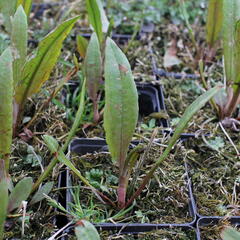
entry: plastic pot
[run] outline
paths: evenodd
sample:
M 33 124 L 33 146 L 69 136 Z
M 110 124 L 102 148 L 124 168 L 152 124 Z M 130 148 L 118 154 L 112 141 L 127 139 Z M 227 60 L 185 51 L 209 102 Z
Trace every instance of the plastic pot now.
M 145 117 L 155 112 L 160 112 L 165 110 L 165 106 L 164 104 L 162 90 L 161 86 L 157 85 L 149 84 L 145 84 L 137 83 L 137 88 L 139 100 L 139 115 Z M 69 94 L 73 94 L 77 90 L 79 86 L 79 82 L 74 81 L 70 81 L 67 85 L 62 91 L 62 95 L 61 99 L 62 103 L 66 104 L 66 98 L 68 93 L 67 91 L 67 87 L 69 91 Z M 161 126 L 165 128 L 169 127 L 168 126 L 168 122 L 166 119 L 162 118 L 163 119 L 157 119 L 156 124 L 157 126 Z
M 188 215 L 192 217 L 192 222 L 174 223 L 155 224 L 143 223 L 119 223 L 115 224 L 111 223 L 107 223 L 95 224 L 98 229 L 102 231 L 112 231 L 132 234 L 166 228 L 170 229 L 174 227 L 179 228 L 192 228 L 196 221 L 196 217 L 195 206 L 193 206 L 191 200 L 192 196 L 191 187 L 189 184 L 188 174 L 186 172 L 186 185 L 189 195 L 189 202 L 188 200 L 189 211 Z M 104 152 L 108 151 L 107 145 L 105 140 L 97 139 L 74 139 L 70 146 L 70 152 L 80 154 L 78 155 L 83 155 L 87 153 L 100 152 Z M 69 189 L 72 185 L 71 174 L 67 169 L 66 171 L 62 173 L 59 179 L 60 183 L 58 185 L 64 188 L 61 192 L 61 197 L 58 201 L 67 209 L 67 203 L 71 201 L 72 197 Z M 64 226 L 68 222 L 67 218 L 63 219 L 61 218 L 57 220 L 57 225 L 59 228 Z M 67 234 L 71 232 L 72 226 L 67 230 Z M 140 142 L 135 141 L 131 143 L 136 145 Z M 62 239 L 67 239 L 66 237 Z

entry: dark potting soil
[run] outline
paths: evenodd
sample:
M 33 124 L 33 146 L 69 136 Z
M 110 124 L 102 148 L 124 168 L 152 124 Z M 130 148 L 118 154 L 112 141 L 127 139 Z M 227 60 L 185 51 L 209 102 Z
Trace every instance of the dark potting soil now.
M 221 234 L 225 228 L 229 226 L 234 228 L 238 231 L 239 231 L 239 227 L 234 226 L 227 220 L 223 220 L 218 223 L 219 224 L 213 225 L 203 226 L 199 226 L 201 240 L 217 240 L 222 239 L 221 236 Z
M 224 146 L 223 150 L 220 148 L 218 152 L 211 149 L 205 145 L 205 143 L 200 140 L 194 144 L 193 143 L 192 149 L 189 153 L 187 159 L 189 163 L 189 170 L 192 181 L 193 189 L 193 193 L 195 197 L 198 213 L 203 216 L 240 216 L 240 167 L 239 157 L 232 150 L 229 146 Z

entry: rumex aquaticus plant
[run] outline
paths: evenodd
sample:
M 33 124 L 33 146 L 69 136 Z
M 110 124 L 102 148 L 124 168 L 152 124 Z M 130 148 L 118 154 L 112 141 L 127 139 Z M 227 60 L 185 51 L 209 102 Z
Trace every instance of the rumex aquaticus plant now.
M 170 139 L 167 147 L 161 156 L 157 159 L 149 172 L 147 173 L 138 189 L 131 197 L 127 195 L 127 189 L 130 175 L 138 159 L 140 152 L 139 153 L 140 148 L 137 147 L 129 152 L 129 145 L 132 139 L 138 119 L 138 96 L 134 80 L 129 63 L 126 57 L 117 45 L 109 38 L 107 38 L 105 50 L 104 73 L 105 104 L 104 113 L 104 126 L 106 137 L 106 139 L 112 159 L 113 164 L 118 165 L 118 178 L 117 203 L 113 200 L 106 198 L 103 199 L 107 202 L 120 209 L 126 208 L 128 206 L 140 195 L 142 191 L 149 182 L 157 168 L 168 156 L 171 150 L 192 117 L 197 111 L 221 89 L 221 87 L 215 87 L 206 92 L 194 101 L 187 109 L 180 121 L 173 135 Z M 71 169 L 87 186 L 92 186 L 83 177 L 79 170 L 76 169 L 69 159 L 67 159 L 63 152 L 59 150 L 59 146 L 56 140 L 49 136 L 44 136 L 44 140 L 51 151 L 57 158 Z M 102 198 L 105 195 L 101 194 Z
M 31 192 L 33 184 L 33 181 L 31 177 L 26 177 L 21 180 L 13 187 L 9 173 L 11 151 L 12 137 L 13 131 L 12 127 L 13 123 L 13 106 L 12 102 L 14 93 L 14 91 L 13 63 L 14 61 L 11 50 L 12 49 L 8 48 L 0 55 L 0 124 L 0 197 L 0 240 L 4 238 L 4 223 L 7 216 L 17 209 L 21 207 L 22 203 L 27 200 Z M 53 182 L 48 182 L 41 188 L 37 192 L 33 197 L 30 203 L 31 204 L 41 201 L 44 198 L 43 193 L 49 193 L 53 186 Z
M 44 83 L 48 80 L 61 52 L 63 42 L 70 32 L 79 17 L 75 17 L 64 22 L 57 26 L 56 29 L 51 32 L 39 42 L 39 46 L 32 56 L 28 57 L 28 50 L 27 46 L 28 38 L 28 22 L 27 15 L 29 15 L 31 5 L 31 1 L 7 1 L 1 0 L 0 5 L 1 12 L 5 20 L 5 28 L 10 37 L 12 51 L 13 53 L 13 73 L 14 89 L 13 100 L 14 104 L 13 127 L 15 137 L 18 133 L 21 125 L 25 107 L 28 98 L 31 97 L 39 91 Z
M 235 112 L 240 101 L 240 0 L 235 0 L 231 1 L 223 0 L 223 24 L 222 28 L 223 40 L 224 71 L 224 82 L 225 88 L 217 95 L 215 99 L 219 109 L 219 117 L 223 125 L 227 127 L 230 127 L 235 130 L 238 131 L 236 126 L 240 124 L 233 116 Z

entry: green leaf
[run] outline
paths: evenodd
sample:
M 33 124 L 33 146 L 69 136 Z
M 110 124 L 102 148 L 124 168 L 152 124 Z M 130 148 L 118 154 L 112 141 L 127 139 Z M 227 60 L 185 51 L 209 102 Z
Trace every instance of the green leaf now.
M 222 148 L 224 147 L 225 143 L 223 139 L 224 138 L 219 137 L 215 137 L 214 139 L 208 141 L 208 145 L 209 144 L 211 148 L 216 149 L 214 150 L 218 151 Z
M 80 35 L 78 35 L 77 38 L 77 49 L 79 53 L 82 58 L 85 58 L 86 53 L 88 44 L 88 42 L 85 38 Z
M 101 16 L 102 28 L 102 32 L 107 33 L 109 26 L 109 22 L 105 13 L 101 0 L 96 0 L 98 5 L 98 7 L 100 11 Z
M 28 17 L 29 17 L 31 10 L 32 4 L 32 0 L 18 0 L 17 3 L 17 7 L 19 7 L 19 5 L 22 5 L 27 16 Z
M 82 175 L 80 172 L 73 164 L 65 155 L 62 150 L 63 149 L 59 149 L 59 145 L 57 141 L 52 136 L 44 135 L 43 138 L 44 141 L 51 152 L 51 153 L 55 154 L 55 155 L 58 160 L 59 161 L 63 163 L 68 167 L 82 180 L 84 184 L 91 187 L 91 186 L 88 182 Z
M 212 48 L 218 39 L 219 38 L 219 34 L 222 28 L 223 12 L 223 0 L 209 0 L 208 10 L 207 25 L 207 42 Z
M 216 87 L 211 89 L 207 91 L 196 99 L 190 106 L 188 106 L 180 120 L 175 130 L 173 135 L 170 139 L 167 147 L 161 155 L 156 161 L 156 162 L 149 172 L 147 174 L 138 190 L 135 192 L 128 202 L 126 206 L 129 206 L 132 202 L 132 201 L 138 197 L 146 185 L 152 177 L 154 173 L 156 170 L 164 160 L 168 157 L 170 152 L 179 138 L 183 132 L 187 127 L 190 120 L 191 120 L 195 113 L 196 113 L 215 95 L 223 88 L 219 86 Z
M 54 182 L 48 182 L 40 188 L 34 195 L 30 203 L 30 204 L 34 204 L 41 201 L 45 198 L 45 195 L 44 194 L 48 195 L 52 189 L 54 184 Z
M 11 151 L 12 135 L 13 107 L 12 103 L 13 99 L 13 81 L 12 62 L 13 60 L 10 48 L 9 48 L 4 51 L 0 57 L 0 159 L 5 159 L 5 155 L 10 155 Z M 6 167 L 8 170 L 8 164 L 7 162 Z
M 240 80 L 240 20 L 238 20 L 235 25 L 235 41 L 236 45 L 235 56 L 235 62 L 236 76 L 234 80 L 234 85 L 233 87 L 236 93 L 237 88 L 239 88 Z
M 234 229 L 230 227 L 229 227 L 225 229 L 221 235 L 222 239 L 225 240 L 239 240 L 240 238 L 240 233 Z
M 14 57 L 15 59 L 13 65 L 14 86 L 16 86 L 19 81 L 21 80 L 22 72 L 23 67 L 25 63 L 27 55 L 27 36 L 28 36 L 27 32 L 28 26 L 27 21 L 27 17 L 22 6 L 20 5 L 17 10 L 13 18 L 12 23 L 12 31 L 11 38 L 12 46 L 14 49 L 15 56 Z
M 108 144 L 110 152 L 114 162 L 118 161 L 120 169 L 124 166 L 124 163 L 128 149 L 131 140 L 137 123 L 138 115 L 138 96 L 130 65 L 126 57 L 114 42 L 109 37 L 106 42 L 105 59 L 105 64 L 104 68 L 105 74 L 105 97 L 104 120 L 104 127 L 106 134 L 106 140 Z
M 32 179 L 31 177 L 27 177 L 18 182 L 17 184 L 14 188 L 9 197 L 8 212 L 10 212 L 17 208 L 21 205 L 22 201 L 24 201 L 29 197 L 33 183 Z
M 90 40 L 87 50 L 85 59 L 84 64 L 84 71 L 86 79 L 86 83 L 88 91 L 89 98 L 93 101 L 97 101 L 97 95 L 102 77 L 102 64 L 100 47 L 98 39 L 96 33 L 93 33 Z
M 40 43 L 35 57 L 31 58 L 25 65 L 23 71 L 23 78 L 16 91 L 15 98 L 17 103 L 21 105 L 25 102 L 25 100 L 33 94 L 38 92 L 44 82 L 45 83 L 48 79 L 51 72 L 54 67 L 61 52 L 62 44 L 65 38 L 67 37 L 75 23 L 80 17 L 76 17 L 71 19 L 64 22 L 60 25 L 54 30 L 45 37 Z
M 86 5 L 88 13 L 89 21 L 97 35 L 100 43 L 102 42 L 103 37 L 102 26 L 101 13 L 98 5 L 97 0 L 86 0 Z
M 231 1 L 227 0 L 223 0 L 223 44 L 224 56 L 224 60 L 226 79 L 229 84 L 231 84 L 235 81 L 236 77 L 236 71 L 240 71 L 237 69 L 235 67 L 236 60 L 235 56 L 236 50 L 235 33 L 235 29 L 236 23 L 240 18 L 240 0 L 233 0 Z
M 16 10 L 16 6 L 17 0 L 0 0 L 0 12 L 3 16 L 4 21 L 4 25 L 8 33 L 12 32 L 11 31 L 11 18 L 14 14 Z
M 0 239 L 3 239 L 4 225 L 5 220 L 7 215 L 8 197 L 8 184 L 6 180 L 6 178 L 2 178 L 1 180 L 0 178 L 0 196 L 1 194 L 0 201 L 0 233 Z
M 75 228 L 75 234 L 78 240 L 100 240 L 100 237 L 95 227 L 89 222 L 85 220 L 82 220 L 78 222 L 76 227 Z
M 181 135 L 181 134 L 185 129 L 188 125 L 188 123 L 192 118 L 196 112 L 197 112 L 215 95 L 223 88 L 218 86 L 216 87 L 211 89 L 207 91 L 196 99 L 190 106 L 188 106 L 180 120 L 175 130 L 173 135 L 170 140 L 167 147 L 162 155 L 157 162 L 161 161 L 161 160 L 165 155 L 169 153 L 176 142 Z

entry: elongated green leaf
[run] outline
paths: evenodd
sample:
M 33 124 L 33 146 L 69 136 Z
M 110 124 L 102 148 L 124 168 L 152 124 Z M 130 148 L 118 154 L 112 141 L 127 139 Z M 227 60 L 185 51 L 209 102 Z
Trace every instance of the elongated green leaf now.
M 88 44 L 88 42 L 85 38 L 80 35 L 78 35 L 77 38 L 77 49 L 82 58 L 85 58 L 86 53 Z
M 19 7 L 19 5 L 22 5 L 27 16 L 28 17 L 29 17 L 31 10 L 32 4 L 32 0 L 18 0 L 17 3 L 17 7 Z
M 82 220 L 78 222 L 76 227 L 75 228 L 75 234 L 77 238 L 77 240 L 100 240 L 100 237 L 95 227 L 89 222 L 85 220 Z
M 84 65 L 84 72 L 85 74 L 87 87 L 89 96 L 92 101 L 97 101 L 97 95 L 102 77 L 102 64 L 100 47 L 98 39 L 96 33 L 93 33 L 90 40 L 87 50 Z
M 129 206 L 140 194 L 153 175 L 156 170 L 164 160 L 168 157 L 170 152 L 179 138 L 183 132 L 187 127 L 190 120 L 191 120 L 195 113 L 196 113 L 215 95 L 223 88 L 219 86 L 216 87 L 211 89 L 206 92 L 200 96 L 189 106 L 188 106 L 180 120 L 173 135 L 170 139 L 167 147 L 161 155 L 157 160 L 153 167 L 151 169 L 147 174 L 138 190 L 136 191 L 128 202 L 126 206 Z
M 233 85 L 235 92 L 240 86 L 239 87 L 240 83 L 240 21 L 239 19 L 235 25 L 235 41 L 236 45 L 235 60 L 236 77 L 234 80 L 234 87 Z
M 9 197 L 8 212 L 10 212 L 17 208 L 21 206 L 22 201 L 24 201 L 29 197 L 33 183 L 32 179 L 31 177 L 27 177 L 18 182 L 17 184 L 14 188 Z
M 213 46 L 218 39 L 219 38 L 219 34 L 222 28 L 223 12 L 223 0 L 209 0 L 208 10 L 207 25 L 207 41 L 210 46 L 213 47 Z
M 5 155 L 10 155 L 11 151 L 12 135 L 13 107 L 12 103 L 13 99 L 13 81 L 12 62 L 13 60 L 10 48 L 9 48 L 4 51 L 0 57 L 0 159 L 5 159 Z M 6 168 L 8 168 L 8 163 L 6 163 Z
M 80 172 L 73 164 L 65 155 L 62 150 L 63 149 L 59 149 L 59 145 L 58 143 L 52 136 L 44 135 L 43 138 L 44 141 L 51 152 L 51 153 L 55 154 L 57 159 L 61 162 L 65 164 L 70 169 L 82 180 L 84 184 L 91 187 L 91 186 L 88 182 L 82 175 Z
M 3 239 L 4 225 L 5 220 L 7 215 L 8 197 L 8 186 L 7 182 L 5 178 L 1 178 L 3 179 L 0 179 L 0 196 L 1 194 L 0 201 L 0 233 L 0 239 Z
M 30 203 L 28 204 L 34 204 L 41 201 L 45 198 L 45 195 L 48 195 L 52 189 L 53 188 L 54 182 L 48 182 L 40 188 L 34 195 Z
M 65 38 L 67 37 L 76 21 L 80 18 L 76 17 L 71 19 L 64 22 L 60 25 L 54 30 L 50 33 L 40 42 L 36 56 L 32 58 L 25 64 L 23 72 L 23 78 L 16 91 L 15 97 L 17 104 L 22 104 L 26 99 L 28 97 L 35 93 L 39 90 L 43 83 L 47 81 L 53 68 L 54 67 L 61 52 L 62 44 Z
M 138 117 L 138 96 L 130 65 L 126 57 L 113 41 L 109 37 L 106 42 L 105 59 L 105 64 L 104 68 L 105 74 L 105 97 L 104 120 L 104 127 L 106 134 L 106 138 L 113 161 L 118 161 L 120 169 L 123 167 L 129 145 L 135 129 Z
M 222 239 L 225 240 L 239 240 L 240 238 L 240 233 L 234 229 L 230 227 L 226 228 L 228 229 L 225 229 L 221 236 L 222 236 Z
M 9 34 L 11 31 L 11 18 L 14 14 L 16 10 L 16 6 L 17 0 L 0 0 L 0 12 L 3 16 L 4 20 L 4 25 L 6 29 L 8 32 Z
M 97 3 L 97 0 L 86 0 L 86 5 L 88 13 L 89 21 L 97 35 L 100 43 L 101 43 L 103 38 L 102 27 L 101 13 L 99 7 Z
M 12 23 L 12 30 L 11 39 L 15 54 L 14 58 L 15 58 L 13 65 L 13 67 L 14 87 L 21 80 L 22 70 L 26 60 L 27 54 L 27 35 L 28 37 L 27 30 L 28 26 L 27 21 L 27 17 L 22 6 L 20 5 L 17 10 L 13 18 Z
M 231 84 L 235 81 L 236 77 L 236 71 L 240 71 L 237 69 L 235 69 L 235 65 L 236 59 L 235 54 L 236 50 L 235 33 L 235 27 L 236 23 L 240 18 L 240 0 L 233 0 L 231 1 L 227 0 L 223 0 L 223 39 L 224 57 L 224 61 L 226 77 L 228 83 Z
M 103 7 L 102 2 L 101 0 L 96 0 L 98 5 L 98 7 L 100 11 L 101 16 L 102 28 L 102 32 L 107 33 L 109 26 L 109 22 L 106 15 Z

